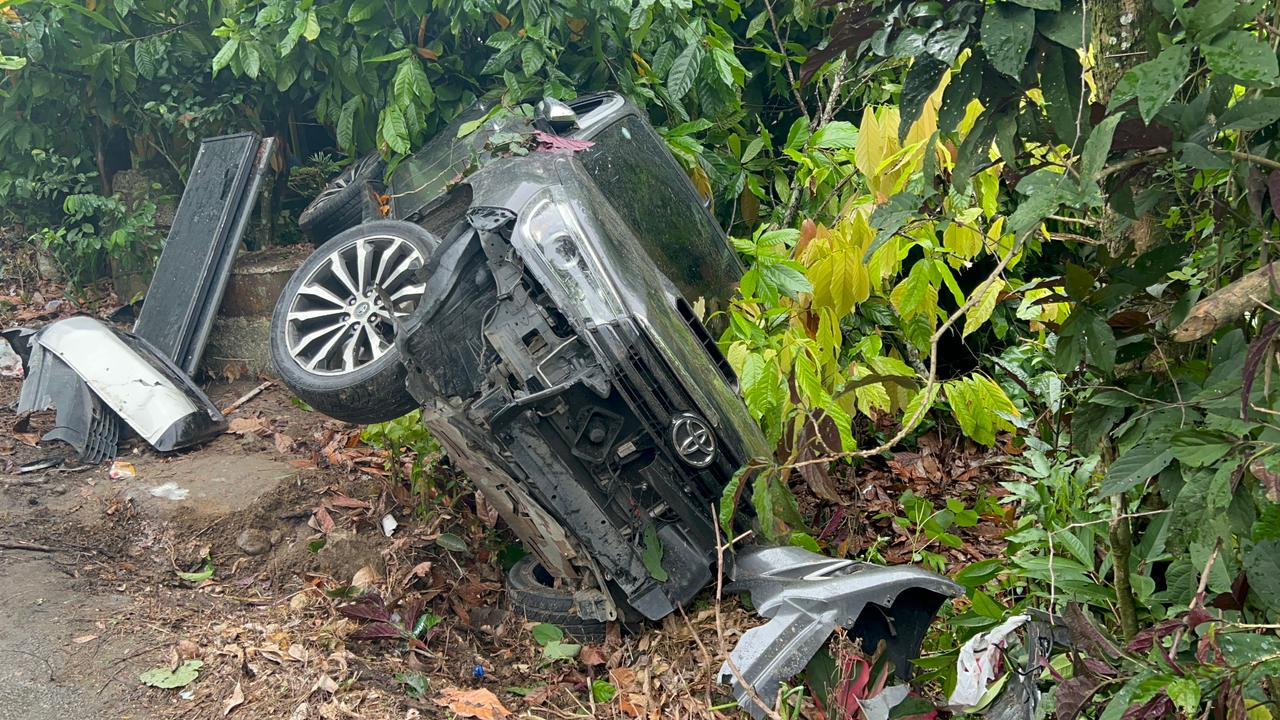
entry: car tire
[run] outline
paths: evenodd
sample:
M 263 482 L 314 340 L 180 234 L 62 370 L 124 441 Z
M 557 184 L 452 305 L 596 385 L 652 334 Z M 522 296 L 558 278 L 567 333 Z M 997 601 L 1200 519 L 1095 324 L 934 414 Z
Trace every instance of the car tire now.
M 397 323 L 391 322 L 391 312 L 404 324 L 413 314 L 425 286 L 419 272 L 439 245 L 438 237 L 414 224 L 390 219 L 362 224 L 342 232 L 318 248 L 291 277 L 275 306 L 270 329 L 270 357 L 282 381 L 298 398 L 320 412 L 343 421 L 360 424 L 388 421 L 406 414 L 418 405 L 405 386 L 406 371 L 394 342 Z M 394 306 L 389 313 L 374 287 L 382 287 Z
M 574 595 L 571 590 L 554 587 L 550 576 L 542 567 L 534 555 L 526 555 L 515 563 L 507 574 L 507 598 L 509 609 L 515 614 L 532 622 L 553 624 L 562 629 L 566 635 L 581 643 L 598 643 L 605 639 L 607 623 L 583 618 L 578 615 L 574 606 Z
M 315 243 L 322 243 L 342 232 L 361 223 L 364 218 L 366 183 L 372 181 L 380 184 L 387 165 L 376 152 L 355 160 L 341 173 L 329 181 L 321 192 L 299 215 L 298 224 L 303 233 Z

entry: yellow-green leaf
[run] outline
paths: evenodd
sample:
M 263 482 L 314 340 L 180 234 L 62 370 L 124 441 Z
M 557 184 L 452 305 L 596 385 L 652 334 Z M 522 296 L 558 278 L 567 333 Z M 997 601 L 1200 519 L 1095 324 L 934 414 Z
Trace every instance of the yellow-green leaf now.
M 831 308 L 837 316 L 844 316 L 851 312 L 855 305 L 866 300 L 870 292 L 870 282 L 866 267 L 861 263 L 861 251 L 847 240 L 847 234 L 832 232 L 826 252 L 808 269 L 808 276 L 813 286 L 813 301 L 815 306 Z
M 988 284 L 975 304 L 968 309 L 962 336 L 965 337 L 983 325 L 991 316 L 997 303 L 1000 292 L 1004 290 L 1004 282 L 999 279 Z

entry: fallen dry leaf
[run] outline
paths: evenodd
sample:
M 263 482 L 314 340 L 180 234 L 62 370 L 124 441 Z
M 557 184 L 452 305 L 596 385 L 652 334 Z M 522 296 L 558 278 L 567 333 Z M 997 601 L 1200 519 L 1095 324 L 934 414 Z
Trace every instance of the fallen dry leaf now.
M 607 660 L 599 646 L 593 645 L 587 645 L 582 647 L 579 656 L 579 660 L 588 667 L 607 664 Z
M 74 638 L 72 641 L 75 644 L 83 644 L 97 639 L 98 635 L 94 635 L 86 635 Z
M 625 692 L 634 688 L 636 680 L 636 673 L 634 669 L 626 667 L 619 667 L 609 671 L 610 678 L 617 689 L 621 692 Z
M 256 433 L 265 429 L 263 419 L 255 417 L 246 417 L 244 418 L 235 418 L 230 421 L 226 432 L 239 435 L 244 435 L 252 433 Z
M 336 495 L 329 498 L 327 502 L 336 507 L 340 507 L 358 509 L 368 509 L 372 507 L 370 503 L 366 501 L 353 498 L 343 495 Z
M 482 720 L 495 720 L 509 716 L 510 712 L 489 689 L 481 688 L 465 690 L 455 688 L 450 688 L 443 691 L 434 701 L 439 706 L 446 707 L 457 716 L 462 717 L 478 718 Z
M 373 589 L 379 578 L 379 574 L 373 567 L 366 565 L 358 570 L 354 575 L 350 584 L 352 587 L 369 589 Z
M 313 688 L 313 692 L 317 689 L 329 694 L 333 694 L 337 692 L 339 688 L 338 683 L 333 679 L 327 675 L 321 674 Z
M 222 715 L 225 717 L 236 708 L 244 703 L 245 699 L 241 684 L 238 680 L 231 694 L 224 702 L 223 705 Z
M 326 534 L 330 532 L 334 529 L 334 522 L 331 516 L 323 506 L 315 508 L 313 514 L 313 518 L 315 522 L 314 526 L 321 532 Z
M 273 440 L 276 450 L 281 453 L 288 453 L 292 451 L 295 444 L 295 439 L 283 433 L 275 433 Z

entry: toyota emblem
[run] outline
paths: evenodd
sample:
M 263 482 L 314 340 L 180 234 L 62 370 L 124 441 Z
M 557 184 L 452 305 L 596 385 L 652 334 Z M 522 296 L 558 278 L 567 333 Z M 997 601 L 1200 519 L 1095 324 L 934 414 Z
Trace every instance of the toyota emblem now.
M 671 442 L 676 453 L 683 462 L 697 468 L 705 468 L 713 462 L 716 452 L 716 443 L 714 435 L 706 420 L 696 414 L 683 413 L 674 417 L 671 424 Z

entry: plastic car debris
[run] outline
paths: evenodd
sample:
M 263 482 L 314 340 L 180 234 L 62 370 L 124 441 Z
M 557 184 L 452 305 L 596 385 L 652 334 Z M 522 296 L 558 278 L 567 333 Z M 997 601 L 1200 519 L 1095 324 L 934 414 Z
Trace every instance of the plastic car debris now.
M 738 701 L 757 720 L 767 714 L 752 698 L 745 685 L 753 686 L 757 695 L 772 709 L 781 682 L 801 671 L 837 627 L 844 627 L 868 649 L 882 642 L 900 680 L 911 677 L 911 660 L 918 655 L 920 644 L 934 615 L 945 600 L 963 595 L 963 588 L 944 577 L 912 566 L 885 567 L 856 561 L 830 558 L 796 547 L 754 547 L 736 553 L 729 590 L 748 593 L 757 612 L 771 621 L 746 631 L 719 672 L 721 681 L 730 684 Z
M 87 383 L 66 363 L 37 342 L 31 349 L 28 364 L 29 373 L 23 385 L 17 409 L 19 416 L 56 407 L 54 427 L 41 438 L 45 441 L 60 440 L 72 445 L 82 462 L 95 463 L 116 456 L 119 431 L 116 418 L 90 389 Z
M 20 414 L 55 406 L 58 410 L 55 429 L 44 437 L 64 440 L 74 445 L 87 463 L 115 456 L 117 435 L 117 415 L 157 450 L 168 451 L 192 446 L 220 434 L 226 425 L 221 412 L 184 373 L 150 344 L 131 334 L 119 331 L 89 317 L 73 317 L 50 324 L 34 335 L 19 407 Z
M 254 132 L 203 139 L 133 332 L 156 347 L 188 375 L 195 376 L 230 275 L 230 270 L 256 200 L 261 180 L 274 148 L 274 138 L 263 139 Z

